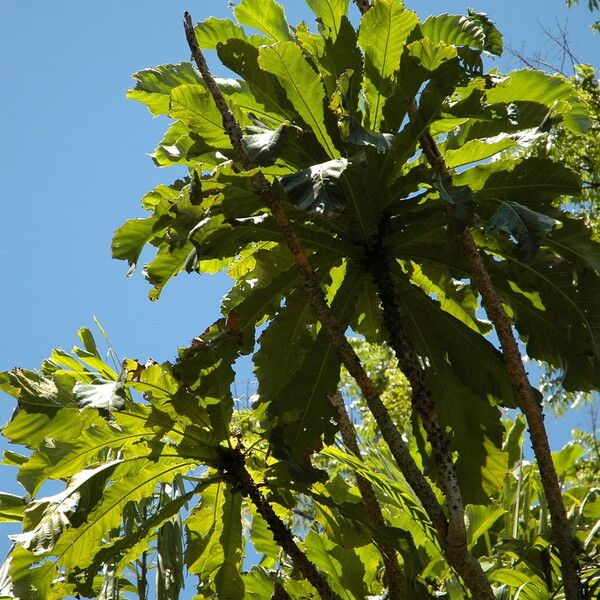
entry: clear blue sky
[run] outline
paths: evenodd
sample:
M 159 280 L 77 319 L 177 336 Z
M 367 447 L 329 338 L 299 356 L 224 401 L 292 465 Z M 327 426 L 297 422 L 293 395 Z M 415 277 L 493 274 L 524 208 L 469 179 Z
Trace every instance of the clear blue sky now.
M 165 119 L 153 119 L 143 106 L 125 99 L 125 91 L 131 84 L 130 75 L 141 68 L 189 59 L 180 19 L 187 8 L 197 21 L 210 15 L 228 16 L 227 0 L 106 0 L 99 2 L 29 0 L 0 0 L 0 53 L 4 62 L 0 100 L 3 139 L 0 145 L 0 193 L 4 224 L 0 244 L 0 264 L 4 291 L 0 295 L 0 371 L 16 366 L 36 368 L 54 346 L 69 349 L 76 342 L 74 332 L 96 314 L 110 334 L 120 355 L 168 360 L 218 316 L 219 299 L 228 286 L 224 278 L 181 275 L 167 286 L 157 304 L 146 299 L 149 287 L 140 272 L 126 279 L 127 264 L 110 259 L 110 242 L 114 229 L 128 218 L 144 216 L 138 199 L 158 183 L 169 183 L 181 173 L 156 169 L 147 154 L 153 150 L 167 126 Z M 600 35 L 594 36 L 588 28 L 593 19 L 584 6 L 568 11 L 564 0 L 444 1 L 406 0 L 406 5 L 423 15 L 445 12 L 464 14 L 468 6 L 491 15 L 505 35 L 506 44 L 531 54 L 540 51 L 553 60 L 554 51 L 541 32 L 541 24 L 547 27 L 568 23 L 573 49 L 582 62 L 599 63 Z M 566 441 L 571 426 L 581 424 L 585 417 L 575 415 L 566 422 L 550 424 L 554 448 Z M 313 18 L 302 0 L 286 1 L 287 18 L 293 23 Z M 0 467 L 0 489 L 16 491 L 9 468 Z M 10 398 L 0 395 L 0 422 L 7 421 L 14 406 Z M 516 65 L 509 55 L 499 63 L 504 70 Z

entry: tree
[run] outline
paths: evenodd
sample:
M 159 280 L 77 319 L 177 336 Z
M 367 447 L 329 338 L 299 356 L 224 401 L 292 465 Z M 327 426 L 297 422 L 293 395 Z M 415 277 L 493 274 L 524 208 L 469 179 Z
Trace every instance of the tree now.
M 491 158 L 561 127 L 580 135 L 590 127 L 587 107 L 570 81 L 529 70 L 484 73 L 483 55 L 502 53 L 502 36 L 485 14 L 442 15 L 421 21 L 398 1 L 356 2 L 362 15 L 356 28 L 347 16 L 348 2 L 308 0 L 318 22 L 318 34 L 303 23 L 291 28 L 275 0 L 244 0 L 233 9 L 237 22 L 210 18 L 194 27 L 189 13 L 183 22 L 193 61 L 141 71 L 129 96 L 174 119 L 153 157 L 158 166 L 185 165 L 189 176 L 151 191 L 141 202 L 150 216 L 125 222 L 114 235 L 113 257 L 128 261 L 132 272 L 146 244 L 156 247 L 156 256 L 144 269 L 154 301 L 178 272 L 227 273 L 235 282 L 222 302 L 223 316 L 179 352 L 175 363 L 141 363 L 130 358 L 114 369 L 103 360 L 88 329 L 79 332 L 83 346 L 71 355 L 56 350 L 37 372 L 18 370 L 2 374 L 1 388 L 16 397 L 19 406 L 3 434 L 13 443 L 25 445 L 32 454 L 8 453 L 28 496 L 1 496 L 4 518 L 24 523 L 4 570 L 3 592 L 17 598 L 116 597 L 118 593 L 147 597 L 149 554 L 156 553 L 159 597 L 178 598 L 184 566 L 198 577 L 198 598 L 363 598 L 387 593 L 390 598 L 491 598 L 517 588 L 523 597 L 583 598 L 596 583 L 596 571 L 580 582 L 580 564 L 590 550 L 576 545 L 546 436 L 539 396 L 528 380 L 513 327 L 525 343 L 527 354 L 564 370 L 566 389 L 586 391 L 600 388 L 600 316 L 594 297 L 600 290 L 599 244 L 584 221 L 556 204 L 557 197 L 580 194 L 581 180 L 571 168 L 544 156 Z M 539 578 L 534 558 L 510 571 L 494 549 L 503 539 L 493 528 L 502 514 L 494 504 L 506 491 L 505 480 L 517 464 L 518 425 L 506 436 L 500 407 L 522 408 L 537 458 L 536 500 L 550 520 Z M 410 389 L 411 431 L 400 429 L 384 389 L 360 359 L 346 332 L 353 332 L 378 349 L 389 348 Z M 338 392 L 343 365 L 364 400 L 363 427 L 371 426 L 378 452 L 361 444 Z M 238 357 L 252 354 L 259 397 L 250 407 L 236 406 L 231 391 Z M 212 50 L 239 79 L 215 79 L 206 66 L 204 50 Z M 48 498 L 35 497 L 47 480 L 64 481 L 64 490 Z M 263 558 L 249 569 L 242 563 L 248 538 Z M 490 326 L 480 318 L 480 303 L 501 341 L 499 350 L 489 339 Z M 586 501 L 585 526 L 595 517 L 594 495 Z

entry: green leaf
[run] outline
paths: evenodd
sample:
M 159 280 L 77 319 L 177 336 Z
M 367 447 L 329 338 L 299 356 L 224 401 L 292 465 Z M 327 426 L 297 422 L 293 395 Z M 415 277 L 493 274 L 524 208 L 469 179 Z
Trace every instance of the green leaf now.
M 283 188 L 290 199 L 299 209 L 327 216 L 342 212 L 344 199 L 339 184 L 339 179 L 348 164 L 347 159 L 337 159 L 323 163 L 313 165 L 307 169 L 283 177 L 281 181 Z
M 156 217 L 147 217 L 149 218 L 132 219 L 125 222 L 115 233 L 113 237 L 111 249 L 113 258 L 121 260 L 127 260 L 130 268 L 128 276 L 134 272 L 140 255 L 145 245 L 150 241 L 153 236 L 154 227 L 157 221 Z
M 205 490 L 200 503 L 191 513 L 186 523 L 188 530 L 189 541 L 186 553 L 186 563 L 190 572 L 199 575 L 199 591 L 218 593 L 220 597 L 236 600 L 244 597 L 244 585 L 239 573 L 243 556 L 242 547 L 241 507 L 242 499 L 240 493 L 232 493 L 230 485 L 218 484 Z
M 502 507 L 493 505 L 489 506 L 473 505 L 466 506 L 467 535 L 469 548 L 472 548 L 480 537 L 488 532 L 492 527 L 506 512 Z
M 371 146 L 383 152 L 391 148 L 395 139 L 394 135 L 387 133 L 380 133 L 368 130 L 353 120 L 350 126 L 350 132 L 345 138 L 345 142 L 358 146 Z
M 240 575 L 240 571 L 243 555 L 242 520 L 241 510 L 242 506 L 242 495 L 237 493 L 224 494 L 225 498 L 222 511 L 222 529 L 219 541 L 223 551 L 223 561 L 215 576 L 215 585 L 218 596 L 235 600 L 242 600 L 244 596 L 244 586 Z
M 326 574 L 327 578 L 335 591 L 343 600 L 357 600 L 365 597 L 355 595 L 342 574 L 343 567 L 335 550 L 338 547 L 322 535 L 318 535 L 315 531 L 311 531 L 304 537 L 304 543 L 306 547 L 306 553 L 309 559 L 316 565 L 320 572 Z
M 102 488 L 107 479 L 122 461 L 116 460 L 104 464 L 96 468 L 83 470 L 73 477 L 64 491 L 52 496 L 39 499 L 28 506 L 24 515 L 24 532 L 11 536 L 11 540 L 29 551 L 34 555 L 44 555 L 53 550 L 55 545 L 65 530 L 75 522 L 85 520 L 87 514 L 96 504 L 100 499 L 97 490 Z
M 565 372 L 563 384 L 567 390 L 589 390 L 600 384 L 600 311 L 593 299 L 600 293 L 600 277 L 589 271 L 574 277 L 573 267 L 567 263 L 557 263 L 556 257 L 541 250 L 532 262 L 526 264 L 515 257 L 509 248 L 499 244 L 493 251 L 503 261 L 487 260 L 486 265 L 495 286 L 504 303 L 509 306 L 516 328 L 525 341 L 528 356 L 549 363 Z
M 238 319 L 235 317 L 228 320 L 221 318 L 194 339 L 191 347 L 180 349 L 178 359 L 173 369 L 173 374 L 183 387 L 194 392 L 197 400 L 203 408 L 207 409 L 212 427 L 212 432 L 222 439 L 226 439 L 229 435 L 230 424 L 233 408 L 233 401 L 231 390 L 235 375 L 232 366 L 238 355 L 238 346 L 241 340 Z
M 183 561 L 183 531 L 177 518 L 165 521 L 158 530 L 156 543 L 157 551 L 157 578 L 156 589 L 157 597 L 166 600 L 179 600 L 181 590 L 184 584 Z
M 235 16 L 240 23 L 254 28 L 264 33 L 274 42 L 283 42 L 291 39 L 291 37 L 289 29 L 282 6 L 273 0 L 242 0 L 242 2 L 233 8 Z
M 416 59 L 422 68 L 427 72 L 432 73 L 438 69 L 446 62 L 457 57 L 457 53 L 454 47 L 442 42 L 434 43 L 429 39 L 425 38 L 411 43 L 407 48 L 410 56 Z
M 259 51 L 259 64 L 262 69 L 275 75 L 287 93 L 289 99 L 302 119 L 313 131 L 319 142 L 331 158 L 337 158 L 339 154 L 325 126 L 325 114 L 326 96 L 322 81 L 316 75 L 304 56 L 302 50 L 293 42 L 281 42 L 271 46 L 261 47 Z
M 303 143 L 301 137 L 303 133 L 299 128 L 284 124 L 280 125 L 276 130 L 272 130 L 259 120 L 255 119 L 254 126 L 246 128 L 246 134 L 243 138 L 242 142 L 248 156 L 253 163 L 263 166 L 269 166 L 274 164 L 280 159 L 291 167 L 300 168 L 312 160 L 306 148 L 302 147 Z
M 305 0 L 313 11 L 324 27 L 324 37 L 336 39 L 338 34 L 342 17 L 347 15 L 349 0 Z
M 294 373 L 290 373 L 288 381 L 282 391 L 273 398 L 263 398 L 268 404 L 268 414 L 275 424 L 270 437 L 276 455 L 286 458 L 291 457 L 302 460 L 321 445 L 322 435 L 331 436 L 334 427 L 331 422 L 334 412 L 329 396 L 335 393 L 339 381 L 340 371 L 340 359 L 328 336 L 321 330 L 299 367 Z M 346 274 L 342 283 L 334 298 L 331 309 L 340 327 L 345 329 L 352 316 L 360 279 L 358 270 L 352 269 Z
M 200 136 L 205 143 L 211 147 L 223 151 L 231 150 L 230 141 L 223 127 L 221 115 L 210 95 L 202 85 L 181 85 L 171 92 L 170 99 L 169 116 L 186 124 L 192 131 Z
M 447 166 L 451 168 L 457 168 L 472 163 L 481 161 L 492 157 L 503 151 L 518 145 L 518 140 L 509 135 L 500 135 L 494 138 L 477 139 L 469 141 L 459 148 L 447 150 L 444 154 Z
M 97 503 L 89 514 L 85 522 L 66 531 L 55 546 L 53 553 L 56 557 L 59 565 L 76 565 L 83 569 L 91 563 L 97 550 L 108 532 L 119 526 L 125 505 L 129 502 L 139 500 L 150 495 L 159 483 L 171 483 L 177 474 L 185 474 L 195 467 L 194 461 L 187 461 L 180 458 L 170 458 L 162 457 L 157 460 L 142 459 L 123 462 L 115 468 L 111 478 L 120 483 L 106 488 L 99 498 L 97 488 L 94 492 Z
M 153 289 L 149 293 L 150 300 L 154 301 L 158 300 L 163 289 L 169 280 L 185 269 L 188 258 L 193 249 L 193 242 L 186 242 L 171 248 L 166 245 L 162 246 L 153 260 L 144 267 L 143 272 L 147 280 L 153 285 Z
M 287 94 L 276 76 L 261 69 L 259 65 L 259 50 L 251 44 L 243 40 L 231 39 L 224 43 L 218 44 L 217 51 L 219 58 L 224 65 L 241 76 L 252 100 L 249 104 L 252 108 L 251 112 L 255 113 L 262 118 L 267 117 L 279 116 L 279 122 L 288 121 L 293 121 L 296 116 L 294 108 L 288 99 Z M 233 100 L 237 102 L 240 108 L 244 108 L 244 103 L 233 94 Z
M 488 504 L 491 495 L 500 490 L 507 468 L 507 458 L 501 449 L 504 429 L 500 419 L 500 410 L 490 400 L 490 396 L 502 401 L 513 396 L 502 364 L 495 350 L 483 337 L 442 311 L 435 310 L 435 303 L 398 278 L 399 308 L 409 336 L 419 354 L 426 359 L 425 377 L 433 395 L 442 428 L 447 428 L 451 448 L 458 453 L 456 467 L 465 503 Z M 477 345 L 481 349 L 465 355 L 466 343 Z M 475 355 L 480 366 L 474 368 Z M 490 360 L 483 359 L 483 351 Z M 464 340 L 458 344 L 459 336 Z
M 570 217 L 568 213 L 560 213 L 561 227 L 552 231 L 544 240 L 544 244 L 573 265 L 579 270 L 589 269 L 600 274 L 600 236 L 580 219 Z
M 485 228 L 486 233 L 493 234 L 502 231 L 512 236 L 517 242 L 516 253 L 525 262 L 533 260 L 542 242 L 548 233 L 562 223 L 552 218 L 527 208 L 515 202 L 502 202 L 500 207 Z
M 560 164 L 548 159 L 538 158 L 529 158 L 519 162 L 512 159 L 502 160 L 483 165 L 479 165 L 461 173 L 454 178 L 455 185 L 467 185 L 475 192 L 478 199 L 484 199 L 488 201 L 486 209 L 489 213 L 496 210 L 495 202 L 490 203 L 488 199 L 510 202 L 516 197 L 520 198 L 522 204 L 533 210 L 548 211 L 548 201 L 562 195 L 571 195 L 575 196 L 580 193 L 581 183 L 579 176 L 572 170 Z
M 393 0 L 377 0 L 372 7 L 362 18 L 358 40 L 359 45 L 364 52 L 365 68 L 365 98 L 368 109 L 367 128 L 378 131 L 382 117 L 382 113 L 386 100 L 392 93 L 392 76 L 399 67 L 403 48 L 411 33 L 418 23 L 418 18 L 414 12 L 406 10 L 400 1 Z
M 194 26 L 194 30 L 199 47 L 204 50 L 215 50 L 219 44 L 233 38 L 242 39 L 246 40 L 247 37 L 242 27 L 238 26 L 229 19 L 224 19 L 216 18 L 211 16 Z
M 483 30 L 485 35 L 485 39 L 483 47 L 484 50 L 496 56 L 501 56 L 503 51 L 503 39 L 502 35 L 495 26 L 493 22 L 485 13 L 476 12 L 472 9 L 468 9 L 468 14 L 470 18 L 477 21 Z
M 341 83 L 342 77 L 346 77 L 347 81 L 343 85 L 343 97 L 340 99 L 348 114 L 357 117 L 361 80 L 362 82 L 363 62 L 361 52 L 357 45 L 357 34 L 347 17 L 343 16 L 340 23 L 337 37 L 323 40 L 320 36 L 314 36 L 318 43 L 314 49 L 309 46 L 307 38 L 311 34 L 299 32 L 298 37 L 306 52 L 312 56 L 321 76 L 328 95 L 334 95 Z M 333 124 L 334 119 L 327 110 L 324 116 Z
M 483 51 L 487 37 L 478 18 L 457 15 L 441 14 L 442 15 L 428 17 L 421 25 L 421 31 L 423 36 L 435 44 L 441 42 L 455 46 L 470 46 Z
M 23 497 L 7 493 L 0 492 L 0 522 L 20 522 L 23 520 L 23 516 L 27 503 L 27 497 Z
M 127 91 L 127 98 L 144 103 L 152 114 L 156 116 L 169 113 L 171 91 L 179 86 L 187 84 L 201 84 L 202 80 L 197 72 L 189 62 L 184 62 L 177 64 L 166 64 L 153 68 L 145 69 L 134 74 L 133 78 L 136 82 L 136 87 Z
M 527 69 L 514 71 L 500 82 L 487 91 L 487 101 L 492 104 L 506 104 L 515 103 L 518 108 L 518 117 L 519 123 L 527 123 L 530 127 L 538 125 L 546 118 L 546 111 L 541 111 L 537 108 L 541 105 L 547 109 L 555 109 L 562 118 L 562 122 L 566 128 L 576 134 L 584 133 L 591 125 L 587 109 L 578 96 L 571 82 L 559 75 L 548 75 L 540 71 Z M 532 119 L 539 121 L 534 125 Z

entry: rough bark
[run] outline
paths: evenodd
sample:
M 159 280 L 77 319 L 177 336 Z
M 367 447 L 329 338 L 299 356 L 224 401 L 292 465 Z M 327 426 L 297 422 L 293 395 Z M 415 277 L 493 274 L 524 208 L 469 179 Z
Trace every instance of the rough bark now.
M 542 407 L 536 400 L 526 372 L 510 320 L 494 287 L 479 250 L 469 230 L 467 228 L 456 237 L 462 255 L 468 266 L 473 283 L 481 295 L 483 307 L 497 334 L 508 374 L 519 399 L 521 408 L 525 416 L 532 445 L 538 465 L 551 519 L 555 540 L 560 556 L 566 600 L 583 600 L 583 592 L 579 574 L 579 565 L 574 541 L 569 524 L 555 467 L 552 460 Z M 447 166 L 433 137 L 427 130 L 420 138 L 420 145 L 429 163 L 438 173 L 443 180 L 451 184 L 451 177 Z M 414 101 L 408 112 L 413 113 L 418 109 Z
M 551 520 L 555 541 L 560 554 L 566 600 L 583 600 L 583 592 L 578 573 L 579 566 L 573 538 L 564 505 L 559 481 L 552 458 L 541 405 L 534 396 L 512 328 L 512 324 L 497 294 L 478 248 L 470 232 L 464 231 L 458 238 L 461 253 L 468 265 L 472 279 L 482 298 L 482 303 L 488 317 L 493 324 L 498 337 L 509 376 L 518 396 L 521 408 L 526 417 L 530 438 L 538 466 Z
M 408 600 L 405 590 L 405 581 L 398 562 L 396 551 L 389 544 L 381 543 L 378 547 L 384 564 L 386 584 L 388 589 L 388 596 L 390 600 Z M 332 404 L 336 408 L 338 415 L 337 419 L 343 443 L 349 451 L 359 458 L 363 458 L 357 441 L 356 432 L 348 414 L 345 404 L 340 394 L 336 393 L 331 399 Z M 355 472 L 356 483 L 366 511 L 373 524 L 377 528 L 382 528 L 386 525 L 379 501 L 371 483 Z
M 386 257 L 381 247 L 384 236 L 385 221 L 382 221 L 378 244 L 368 262 L 377 287 L 383 310 L 383 316 L 389 339 L 399 365 L 411 385 L 412 391 L 411 398 L 413 409 L 421 418 L 437 467 L 441 486 L 446 500 L 448 513 L 448 527 L 445 542 L 445 554 L 448 561 L 460 575 L 475 598 L 493 600 L 494 596 L 491 586 L 481 566 L 468 550 L 465 521 L 465 510 L 448 440 L 439 424 L 433 398 L 424 378 L 424 374 L 415 351 L 406 334 L 398 309 L 394 287 Z M 435 144 L 424 143 L 422 148 L 430 163 L 443 166 L 443 160 Z M 356 4 L 363 15 L 370 9 L 370 3 L 366 0 L 356 0 Z M 412 103 L 413 111 L 415 104 L 414 99 Z
M 221 452 L 222 464 L 222 471 L 233 486 L 243 495 L 251 500 L 259 514 L 263 517 L 272 533 L 274 541 L 279 545 L 288 556 L 294 566 L 316 590 L 322 600 L 341 600 L 340 596 L 332 590 L 326 579 L 298 546 L 291 531 L 274 511 L 272 507 L 260 491 L 245 466 L 244 457 L 240 450 L 223 448 Z
M 433 455 L 437 468 L 439 480 L 446 501 L 448 513 L 448 527 L 445 543 L 445 553 L 448 561 L 460 575 L 475 598 L 493 600 L 494 596 L 491 586 L 481 566 L 468 550 L 464 505 L 448 439 L 439 424 L 435 404 L 417 355 L 408 337 L 399 312 L 392 276 L 381 244 L 385 236 L 385 220 L 382 220 L 377 243 L 368 262 L 377 288 L 382 307 L 384 323 L 388 333 L 388 339 L 395 354 L 399 367 L 409 381 L 412 390 L 411 399 L 413 410 L 421 418 Z

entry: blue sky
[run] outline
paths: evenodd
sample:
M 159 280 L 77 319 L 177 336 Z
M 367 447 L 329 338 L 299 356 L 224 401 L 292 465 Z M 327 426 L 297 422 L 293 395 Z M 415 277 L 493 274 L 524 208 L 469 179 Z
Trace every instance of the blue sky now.
M 158 170 L 147 155 L 159 141 L 168 122 L 152 118 L 143 106 L 125 99 L 125 90 L 131 86 L 131 74 L 144 67 L 189 59 L 181 25 L 182 11 L 189 9 L 197 21 L 210 15 L 228 16 L 227 0 L 139 0 L 91 2 L 33 0 L 28 2 L 4 0 L 0 1 L 0 51 L 3 58 L 3 92 L 0 96 L 3 139 L 0 149 L 0 197 L 3 204 L 3 229 L 0 241 L 0 265 L 5 290 L 0 296 L 0 371 L 17 366 L 35 369 L 54 346 L 69 349 L 76 341 L 74 333 L 82 325 L 89 325 L 96 314 L 110 335 L 119 354 L 144 359 L 150 356 L 159 361 L 173 358 L 177 347 L 185 345 L 218 316 L 219 299 L 229 286 L 225 278 L 182 275 L 167 285 L 159 302 L 152 303 L 146 298 L 150 288 L 139 272 L 126 279 L 127 265 L 110 259 L 110 242 L 114 229 L 126 219 L 143 215 L 138 199 L 157 184 L 172 182 L 181 172 Z M 538 51 L 554 61 L 554 50 L 541 31 L 541 25 L 551 28 L 567 24 L 574 52 L 582 62 L 599 63 L 600 39 L 588 30 L 593 19 L 584 6 L 568 11 L 563 0 L 528 1 L 412 1 L 405 2 L 422 16 L 444 12 L 465 13 L 468 6 L 491 15 L 505 35 L 505 43 L 531 55 Z M 566 441 L 571 426 L 581 425 L 586 417 L 576 414 L 563 423 L 550 423 L 554 448 Z M 302 0 L 285 1 L 289 21 L 313 20 Z M 6 467 L 0 467 L 0 489 L 15 490 L 12 472 Z M 0 423 L 8 420 L 14 403 L 4 394 L 0 398 Z M 508 55 L 498 63 L 504 70 L 516 66 L 516 61 Z M 214 74 L 224 74 L 211 57 Z

